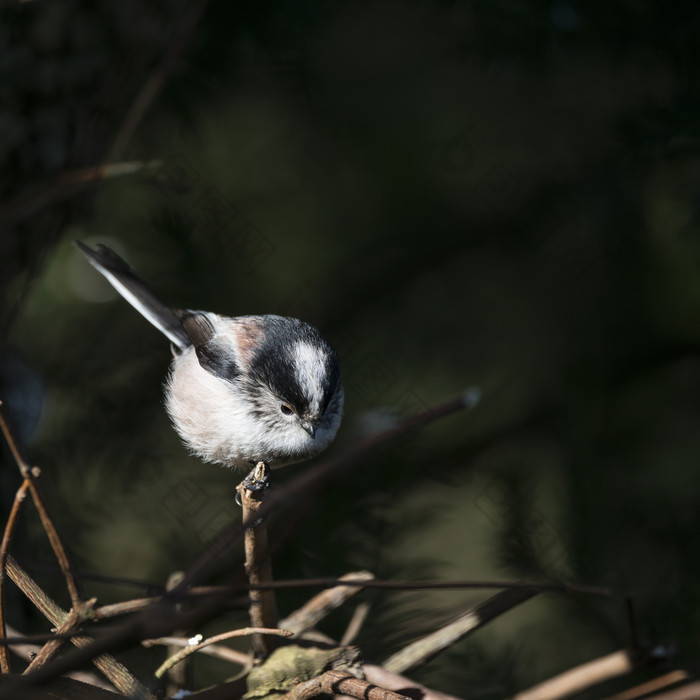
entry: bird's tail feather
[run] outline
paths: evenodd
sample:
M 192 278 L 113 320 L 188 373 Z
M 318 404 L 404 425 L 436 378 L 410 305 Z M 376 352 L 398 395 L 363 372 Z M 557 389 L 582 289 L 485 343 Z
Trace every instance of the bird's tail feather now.
M 160 301 L 147 285 L 125 261 L 111 249 L 101 244 L 94 250 L 79 241 L 73 242 L 90 262 L 132 306 L 165 335 L 180 351 L 191 345 L 183 327 L 173 311 Z

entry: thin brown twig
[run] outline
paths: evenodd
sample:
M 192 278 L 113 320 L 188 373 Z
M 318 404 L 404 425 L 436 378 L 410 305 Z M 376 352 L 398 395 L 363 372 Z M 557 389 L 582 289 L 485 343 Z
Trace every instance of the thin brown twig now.
M 355 641 L 366 619 L 370 609 L 369 603 L 359 603 L 356 607 L 343 635 L 340 641 L 340 646 L 349 646 Z
M 631 672 L 634 668 L 634 662 L 626 650 L 621 650 L 586 663 L 564 672 L 514 696 L 513 700 L 558 700 L 569 696 L 611 679 Z
M 9 644 L 12 653 L 25 661 L 29 662 L 40 652 L 41 648 L 36 642 L 47 642 L 53 635 L 33 635 L 25 637 L 20 635 L 17 630 L 8 625 L 8 633 L 13 636 L 9 639 L 1 640 L 1 643 Z M 68 674 L 68 677 L 107 690 L 114 690 L 114 686 L 93 672 L 83 671 L 76 671 Z
M 338 695 L 342 694 L 362 700 L 411 700 L 408 697 L 389 690 L 383 689 L 365 680 L 357 678 L 347 672 L 338 670 L 330 670 L 315 678 L 298 684 L 290 691 L 280 698 L 280 700 L 307 700 L 322 694 Z
M 700 696 L 700 682 L 696 681 L 697 682 L 689 683 L 679 688 L 655 695 L 651 700 L 697 700 Z
M 625 690 L 606 699 L 609 700 L 633 700 L 668 687 L 669 686 L 689 679 L 688 671 L 677 669 L 646 682 Z
M 492 620 L 537 595 L 537 591 L 527 590 L 507 590 L 493 596 L 467 611 L 456 619 L 432 633 L 425 636 L 408 645 L 387 659 L 381 666 L 392 672 L 401 673 L 425 663 L 439 653 L 461 639 L 471 634 Z
M 41 649 L 40 644 L 44 644 L 55 639 L 60 639 L 69 641 L 74 637 L 84 632 L 60 633 L 33 634 L 31 635 L 16 635 L 12 633 L 12 627 L 8 624 L 7 628 L 12 635 L 5 638 L 0 638 L 0 645 L 8 646 L 14 651 L 15 647 L 29 644 L 37 646 L 37 652 Z
M 280 622 L 280 627 L 288 630 L 297 636 L 305 631 L 314 627 L 331 611 L 339 607 L 352 596 L 358 593 L 363 589 L 363 585 L 337 585 L 323 591 L 312 598 L 300 608 Z M 345 574 L 338 580 L 360 581 L 373 579 L 373 574 L 365 571 Z M 348 644 L 341 644 L 342 647 Z
M 76 609 L 71 609 L 63 623 L 56 628 L 56 638 L 48 641 L 42 648 L 23 673 L 25 675 L 33 672 L 42 666 L 56 654 L 65 644 L 68 640 L 65 636 L 77 631 L 84 620 L 83 615 Z
M 420 691 L 410 695 L 412 696 L 419 697 L 423 700 L 462 700 L 454 696 L 433 690 L 419 683 L 400 674 L 391 672 L 380 666 L 367 664 L 362 667 L 367 680 L 381 687 L 396 691 L 403 690 Z
M 142 611 L 146 609 L 156 601 L 161 599 L 163 596 L 152 596 L 154 597 L 139 598 L 112 604 L 108 604 L 98 607 L 94 613 L 94 620 L 101 620 Z
M 139 598 L 101 606 L 95 610 L 94 619 L 97 620 L 106 619 L 141 611 L 145 609 L 155 602 L 163 598 L 162 594 L 152 596 Z M 218 596 L 227 591 L 232 590 L 232 586 L 203 586 L 189 589 L 186 597 L 190 600 L 205 598 L 209 596 Z M 249 604 L 249 596 L 240 596 L 231 600 L 229 605 L 238 609 L 246 609 Z M 245 590 L 245 583 L 243 587 Z
M 25 478 L 22 484 L 16 493 L 3 535 L 2 542 L 0 545 L 0 634 L 4 639 L 7 635 L 6 629 L 5 608 L 5 569 L 10 540 L 19 514 L 20 509 L 25 500 L 26 494 L 29 484 L 29 479 Z M 11 669 L 8 648 L 3 645 L 0 649 L 0 671 L 4 674 L 10 673 Z
M 255 585 L 240 583 L 233 585 L 201 586 L 188 589 L 185 599 L 194 600 L 213 596 L 219 597 L 227 593 L 258 588 L 280 589 L 348 587 L 373 588 L 388 590 L 485 590 L 489 589 L 522 590 L 614 597 L 612 592 L 602 588 L 564 582 L 512 581 L 500 580 L 482 581 L 414 581 L 364 580 L 360 578 L 330 578 L 292 579 L 276 580 L 265 584 Z M 92 620 L 101 620 L 142 611 L 159 601 L 164 597 L 160 595 L 139 598 L 101 606 L 95 609 Z M 248 599 L 235 597 L 236 605 L 243 606 Z
M 73 606 L 79 606 L 81 602 L 77 581 L 72 571 L 66 552 L 51 518 L 48 513 L 42 497 L 38 488 L 37 479 L 40 473 L 37 467 L 30 468 L 22 456 L 15 438 L 4 414 L 3 404 L 0 399 L 0 427 L 9 446 L 18 467 L 24 479 L 28 481 L 28 487 L 44 528 L 65 580 L 66 584 Z
M 232 638 L 244 636 L 257 635 L 270 635 L 288 637 L 292 635 L 285 630 L 272 628 L 248 627 L 212 636 L 196 644 L 189 645 L 170 657 L 155 671 L 154 675 L 159 679 L 169 669 L 186 658 L 191 654 L 198 651 L 204 647 Z
M 616 597 L 612 591 L 603 587 L 560 581 L 456 580 L 446 581 L 365 580 L 361 577 L 352 579 L 348 573 L 347 578 L 316 578 L 275 580 L 264 584 L 253 584 L 237 583 L 233 585 L 199 586 L 190 588 L 182 595 L 183 599 L 190 600 L 212 596 L 235 595 L 240 592 L 256 589 L 282 590 L 287 589 L 346 587 L 373 588 L 391 590 L 481 590 L 496 589 L 529 590 L 543 592 L 566 593 L 611 598 Z M 162 598 L 160 594 L 154 596 L 139 598 L 101 606 L 95 610 L 94 619 L 100 620 L 141 611 Z M 241 607 L 247 604 L 247 599 L 236 596 L 232 602 Z
M 244 537 L 245 569 L 249 583 L 253 585 L 269 583 L 272 579 L 272 569 L 268 541 L 266 520 L 257 516 L 264 503 L 267 489 L 249 490 L 242 481 L 237 488 L 242 508 L 242 520 L 246 524 Z M 252 626 L 256 628 L 277 628 L 276 596 L 273 590 L 255 589 L 250 591 L 250 602 L 249 611 Z M 256 632 L 251 640 L 256 656 L 267 657 L 276 646 L 275 641 Z M 254 471 L 257 481 L 264 480 L 270 468 L 263 462 L 258 462 Z
M 199 649 L 203 654 L 218 658 L 241 666 L 245 669 L 250 667 L 253 661 L 250 655 L 230 648 L 225 646 L 212 645 Z M 159 645 L 168 646 L 187 647 L 191 646 L 189 639 L 182 637 L 169 636 L 153 639 L 144 640 L 140 643 L 147 648 Z
M 53 522 L 46 508 L 42 497 L 38 489 L 38 486 L 32 476 L 29 483 L 29 489 L 43 525 L 45 531 L 58 562 L 66 583 L 70 598 L 73 606 L 80 606 L 81 600 L 77 581 L 74 575 L 65 549 L 63 545 Z
M 47 620 L 56 627 L 60 626 L 65 620 L 68 614 L 50 598 L 32 578 L 17 562 L 12 555 L 8 554 L 6 562 L 6 571 L 9 577 L 22 592 Z
M 272 581 L 266 584 L 256 584 L 212 587 L 209 591 L 206 586 L 190 590 L 196 591 L 195 595 L 220 594 L 229 591 L 266 589 L 326 588 L 332 586 L 355 586 L 393 590 L 442 590 L 495 589 L 530 590 L 541 592 L 561 592 L 611 598 L 615 596 L 611 590 L 602 587 L 558 581 L 518 581 L 496 580 L 407 581 L 347 579 L 329 578 L 310 578 L 306 579 L 284 579 Z
M 20 470 L 23 478 L 28 478 L 30 475 L 30 468 L 22 455 L 17 442 L 10 428 L 4 413 L 4 405 L 2 400 L 0 400 L 0 426 L 8 446 L 11 452 L 15 462 Z

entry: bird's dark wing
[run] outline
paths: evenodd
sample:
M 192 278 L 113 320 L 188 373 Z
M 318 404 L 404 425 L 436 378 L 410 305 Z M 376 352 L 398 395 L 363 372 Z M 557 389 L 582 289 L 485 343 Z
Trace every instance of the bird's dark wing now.
M 217 336 L 216 329 L 210 318 L 205 312 L 189 310 L 175 310 L 174 313 L 179 320 L 192 345 L 194 345 L 200 366 L 210 373 L 224 380 L 231 380 L 240 374 L 240 368 L 236 360 L 235 353 L 232 343 L 227 341 L 225 337 Z

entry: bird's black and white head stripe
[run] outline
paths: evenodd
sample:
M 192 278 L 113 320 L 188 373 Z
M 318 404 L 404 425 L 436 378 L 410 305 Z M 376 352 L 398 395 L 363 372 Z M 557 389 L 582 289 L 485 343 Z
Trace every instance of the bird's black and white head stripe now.
M 321 411 L 327 406 L 331 396 L 337 387 L 339 376 L 338 360 L 334 350 L 315 328 L 297 319 L 277 316 L 266 316 L 262 322 L 262 341 L 253 353 L 248 374 L 250 379 L 267 385 L 279 398 L 288 402 L 301 413 L 311 410 Z

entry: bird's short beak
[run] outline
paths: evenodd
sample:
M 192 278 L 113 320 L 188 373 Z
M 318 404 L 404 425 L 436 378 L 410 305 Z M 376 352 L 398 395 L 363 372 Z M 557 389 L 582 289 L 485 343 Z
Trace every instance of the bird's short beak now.
M 311 422 L 307 421 L 301 421 L 301 425 L 303 428 L 312 439 L 315 438 L 316 428 Z

